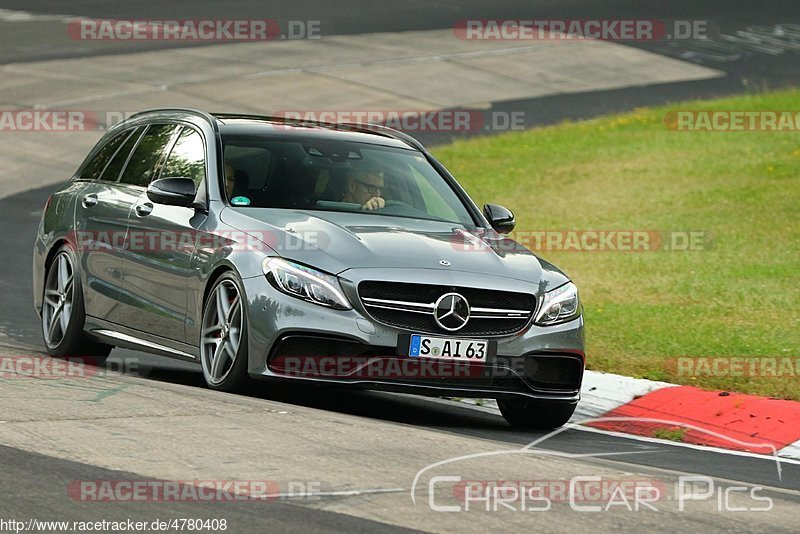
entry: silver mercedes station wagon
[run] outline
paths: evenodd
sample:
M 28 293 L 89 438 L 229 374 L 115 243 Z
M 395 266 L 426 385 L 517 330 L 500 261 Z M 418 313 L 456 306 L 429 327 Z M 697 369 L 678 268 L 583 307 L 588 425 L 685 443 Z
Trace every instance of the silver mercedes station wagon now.
M 582 308 L 576 287 L 564 273 L 506 236 L 516 225 L 511 211 L 489 203 L 481 211 L 447 170 L 418 141 L 401 132 L 378 126 L 308 122 L 261 116 L 207 113 L 188 109 L 160 109 L 137 114 L 108 130 L 70 179 L 49 197 L 38 229 L 33 258 L 34 297 L 48 353 L 56 357 L 89 357 L 102 361 L 114 347 L 123 347 L 199 363 L 209 388 L 236 391 L 256 379 L 313 382 L 439 396 L 495 398 L 505 419 L 515 427 L 552 428 L 564 424 L 576 410 L 585 363 Z

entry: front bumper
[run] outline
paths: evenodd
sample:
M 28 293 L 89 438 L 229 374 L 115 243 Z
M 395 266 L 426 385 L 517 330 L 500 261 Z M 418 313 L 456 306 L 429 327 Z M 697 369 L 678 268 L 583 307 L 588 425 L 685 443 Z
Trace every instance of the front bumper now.
M 401 347 L 404 334 L 414 333 L 379 323 L 370 316 L 358 299 L 356 288 L 361 279 L 383 279 L 387 276 L 407 277 L 409 273 L 370 271 L 361 273 L 348 272 L 342 286 L 354 309 L 343 311 L 330 309 L 285 295 L 273 288 L 263 276 L 244 279 L 245 291 L 248 297 L 249 337 L 249 372 L 252 377 L 343 384 L 365 388 L 441 396 L 505 398 L 524 397 L 569 403 L 578 402 L 585 361 L 582 317 L 561 325 L 542 327 L 531 324 L 516 334 L 488 338 L 496 350 L 484 365 L 462 364 L 437 360 L 422 360 L 404 355 Z M 484 276 L 484 287 L 520 290 L 520 282 L 501 278 L 486 281 Z M 444 281 L 441 273 L 425 273 L 426 282 L 454 284 L 453 273 Z M 455 334 L 439 336 L 462 337 Z

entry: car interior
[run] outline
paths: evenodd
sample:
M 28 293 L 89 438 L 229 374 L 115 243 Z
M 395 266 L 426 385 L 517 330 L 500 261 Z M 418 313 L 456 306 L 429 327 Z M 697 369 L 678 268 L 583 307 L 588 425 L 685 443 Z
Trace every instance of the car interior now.
M 234 168 L 235 185 L 232 197 L 243 196 L 248 198 L 250 207 L 347 211 L 360 210 L 360 205 L 343 202 L 348 175 L 355 168 L 381 169 L 384 177 L 384 189 L 381 195 L 386 201 L 384 213 L 427 218 L 453 219 L 453 215 L 447 212 L 442 216 L 429 212 L 421 187 L 427 186 L 427 180 L 413 170 L 407 161 L 408 155 L 397 156 L 393 152 L 367 147 L 361 147 L 356 143 L 328 142 L 270 142 L 255 138 L 239 138 L 226 141 L 224 152 L 225 162 Z

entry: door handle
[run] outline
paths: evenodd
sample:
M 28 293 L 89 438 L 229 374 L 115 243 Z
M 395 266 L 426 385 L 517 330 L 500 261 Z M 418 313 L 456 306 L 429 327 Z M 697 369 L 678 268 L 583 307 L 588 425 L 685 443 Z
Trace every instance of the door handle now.
M 148 202 L 149 203 L 139 204 L 134 207 L 135 211 L 138 216 L 143 217 L 149 215 L 153 210 L 153 204 Z
M 95 206 L 98 202 L 98 198 L 96 194 L 88 194 L 82 198 L 82 204 L 84 208 L 89 208 Z

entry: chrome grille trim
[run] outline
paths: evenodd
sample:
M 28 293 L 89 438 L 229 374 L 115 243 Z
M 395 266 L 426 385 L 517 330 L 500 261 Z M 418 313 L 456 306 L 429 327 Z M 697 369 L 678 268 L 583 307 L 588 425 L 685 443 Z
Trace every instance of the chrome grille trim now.
M 423 303 L 392 300 L 362 297 L 365 307 L 369 307 L 417 313 L 421 313 L 433 315 L 435 307 L 435 303 Z M 523 319 L 527 318 L 531 315 L 531 311 L 525 310 L 472 307 L 470 318 L 495 319 Z

